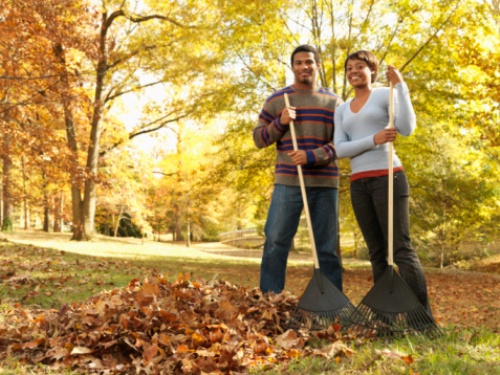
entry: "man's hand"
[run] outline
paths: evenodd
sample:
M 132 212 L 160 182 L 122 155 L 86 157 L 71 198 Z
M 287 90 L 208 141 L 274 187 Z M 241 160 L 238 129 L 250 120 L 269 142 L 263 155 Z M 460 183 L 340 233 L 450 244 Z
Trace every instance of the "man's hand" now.
M 280 123 L 283 125 L 287 125 L 292 121 L 296 119 L 296 108 L 294 107 L 285 107 L 282 112 L 280 118 Z
M 292 151 L 288 153 L 288 156 L 291 158 L 294 165 L 303 165 L 307 164 L 307 157 L 306 152 L 302 150 L 297 150 L 299 151 Z

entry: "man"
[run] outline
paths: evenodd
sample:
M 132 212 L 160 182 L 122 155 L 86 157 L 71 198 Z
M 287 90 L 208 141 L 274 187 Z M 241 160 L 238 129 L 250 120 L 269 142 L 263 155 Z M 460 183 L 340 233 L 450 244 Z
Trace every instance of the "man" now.
M 297 169 L 296 165 L 302 165 L 304 179 L 320 268 L 321 272 L 342 292 L 342 272 L 340 260 L 337 254 L 338 169 L 333 141 L 335 108 L 342 103 L 341 98 L 329 90 L 318 85 L 317 78 L 320 63 L 318 53 L 314 47 L 307 45 L 301 45 L 294 50 L 291 57 L 292 68 L 294 75 L 294 84 L 274 93 L 266 100 L 253 135 L 256 146 L 261 148 L 276 144 L 277 154 L 275 170 L 275 184 L 264 230 L 266 238 L 261 266 L 260 285 L 262 292 L 270 292 L 281 293 L 285 286 L 285 279 L 288 254 L 298 227 L 303 207 L 303 203 Z M 293 120 L 299 150 L 294 152 L 289 125 Z M 285 106 L 284 93 L 289 95 L 290 107 Z

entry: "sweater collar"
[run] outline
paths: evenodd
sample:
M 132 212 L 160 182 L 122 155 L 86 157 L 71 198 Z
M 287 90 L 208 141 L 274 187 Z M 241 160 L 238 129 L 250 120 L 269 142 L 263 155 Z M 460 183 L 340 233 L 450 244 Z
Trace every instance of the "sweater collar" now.
M 298 89 L 296 85 L 292 83 L 291 88 L 295 91 L 300 93 L 317 92 L 321 89 L 321 86 L 317 85 L 314 86 L 314 88 L 305 90 Z

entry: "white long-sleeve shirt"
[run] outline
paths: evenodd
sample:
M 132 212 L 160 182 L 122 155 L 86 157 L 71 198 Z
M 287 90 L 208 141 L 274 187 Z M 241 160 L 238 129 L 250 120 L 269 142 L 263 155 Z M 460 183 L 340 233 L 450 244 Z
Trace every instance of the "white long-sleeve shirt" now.
M 380 145 L 375 145 L 373 136 L 389 124 L 389 87 L 372 89 L 369 98 L 361 109 L 355 113 L 351 111 L 350 104 L 352 100 L 346 102 L 337 108 L 334 119 L 335 123 L 334 143 L 336 152 L 338 158 L 350 158 L 351 170 L 351 175 L 367 172 L 388 170 L 388 156 L 389 148 L 388 143 Z M 398 133 L 404 136 L 410 136 L 416 128 L 416 116 L 411 101 L 407 84 L 403 82 L 394 86 L 394 125 Z M 402 166 L 401 161 L 394 152 L 393 161 L 393 167 L 399 170 Z

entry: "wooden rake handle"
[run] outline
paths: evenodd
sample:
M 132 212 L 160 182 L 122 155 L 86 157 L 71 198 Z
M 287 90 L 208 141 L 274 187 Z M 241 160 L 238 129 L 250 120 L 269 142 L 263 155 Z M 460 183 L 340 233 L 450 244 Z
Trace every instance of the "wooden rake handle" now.
M 307 198 L 304 181 L 302 169 L 302 165 L 297 165 L 297 168 L 299 179 L 303 202 L 306 218 L 311 245 L 315 269 L 319 269 L 319 263 L 312 226 L 309 208 Z M 291 133 L 293 146 L 294 151 L 298 151 L 298 147 L 297 142 L 296 135 L 294 127 L 294 123 L 292 120 L 289 125 Z M 288 96 L 285 92 L 284 97 L 286 106 L 289 107 L 290 106 Z
M 388 263 L 391 267 L 394 263 L 393 256 L 393 239 L 394 217 L 394 201 L 393 203 L 394 195 L 394 182 L 393 175 L 394 177 L 393 162 L 393 142 L 389 142 L 388 149 L 389 147 L 388 164 L 389 177 L 388 192 Z M 390 85 L 389 102 L 389 121 L 388 128 L 394 128 L 394 87 L 391 81 Z

